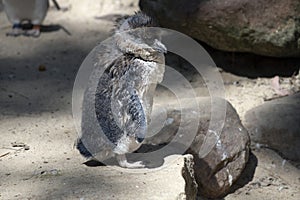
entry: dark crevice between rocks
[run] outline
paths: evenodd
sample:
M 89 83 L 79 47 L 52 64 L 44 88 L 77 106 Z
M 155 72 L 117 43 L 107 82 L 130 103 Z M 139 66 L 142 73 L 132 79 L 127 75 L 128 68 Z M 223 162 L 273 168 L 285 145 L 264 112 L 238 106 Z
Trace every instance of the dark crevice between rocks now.
M 215 63 L 220 69 L 238 76 L 246 77 L 254 79 L 260 77 L 271 78 L 275 76 L 286 77 L 290 77 L 294 75 L 297 75 L 300 69 L 300 58 L 280 58 L 263 56 L 250 53 L 234 52 L 228 52 L 215 49 L 208 45 L 200 41 L 198 41 L 201 46 L 206 50 L 211 57 Z M 171 67 L 179 71 L 184 76 L 189 80 L 193 77 L 191 74 L 197 74 L 196 69 L 183 58 L 175 54 L 169 52 L 166 56 L 166 65 Z
M 282 58 L 263 56 L 250 53 L 234 52 L 228 52 L 215 49 L 201 41 L 198 41 L 205 49 L 210 55 L 214 61 L 217 66 L 227 72 L 233 73 L 233 74 L 250 78 L 267 77 L 273 77 L 277 75 L 284 77 L 289 77 L 293 75 L 298 73 L 300 68 L 300 58 Z

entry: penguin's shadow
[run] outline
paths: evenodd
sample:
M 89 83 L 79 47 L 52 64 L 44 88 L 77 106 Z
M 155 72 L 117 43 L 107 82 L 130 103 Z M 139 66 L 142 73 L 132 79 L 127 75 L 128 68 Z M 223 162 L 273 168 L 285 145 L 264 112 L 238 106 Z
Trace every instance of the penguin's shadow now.
M 165 159 L 169 156 L 176 155 L 181 155 L 180 151 L 181 152 L 186 152 L 183 150 L 187 147 L 179 143 L 174 142 L 172 143 L 164 143 L 156 145 L 147 144 L 143 144 L 138 150 L 130 154 L 126 154 L 127 161 L 131 163 L 135 162 L 142 161 L 145 166 L 145 168 L 152 169 L 161 167 L 170 163 L 170 159 L 169 158 L 167 163 Z M 112 157 L 102 162 L 92 159 L 82 164 L 84 164 L 89 167 L 110 166 L 119 166 L 118 161 L 117 163 L 116 158 Z M 168 146 L 168 148 L 164 147 Z
M 84 164 L 89 167 L 93 167 L 106 166 L 105 164 L 99 161 L 92 159 L 90 160 L 89 160 L 83 163 Z
M 64 26 L 57 24 L 52 24 L 48 25 L 41 25 L 40 29 L 41 33 L 45 33 L 54 32 L 61 30 L 62 30 L 68 35 L 72 35 Z M 22 24 L 21 27 L 24 30 L 29 30 L 33 28 L 33 25 L 30 23 L 24 23 L 26 24 Z
M 68 35 L 71 36 L 69 35 L 73 35 L 63 26 L 58 24 L 54 24 L 52 25 L 42 25 L 41 28 L 41 32 L 53 32 L 57 31 L 62 30 Z
M 155 145 L 144 144 L 135 152 L 131 154 L 126 155 L 128 162 L 134 162 L 141 161 L 145 164 L 145 168 L 149 168 L 149 169 L 161 167 L 164 163 L 164 159 L 165 155 L 157 156 L 147 156 L 147 153 L 150 153 L 160 149 L 166 145 L 167 144 Z M 99 161 L 94 159 L 91 159 L 83 163 L 84 164 L 89 167 L 111 166 L 119 166 L 115 158 L 110 158 L 102 162 Z

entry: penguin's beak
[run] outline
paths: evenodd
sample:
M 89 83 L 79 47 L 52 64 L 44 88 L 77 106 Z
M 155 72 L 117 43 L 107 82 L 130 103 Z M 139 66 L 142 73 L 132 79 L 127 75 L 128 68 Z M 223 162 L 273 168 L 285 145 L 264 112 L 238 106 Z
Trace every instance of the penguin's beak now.
M 167 49 L 164 44 L 162 44 L 159 40 L 155 39 L 153 46 L 153 48 L 157 50 L 158 52 L 166 54 L 164 53 L 167 53 Z

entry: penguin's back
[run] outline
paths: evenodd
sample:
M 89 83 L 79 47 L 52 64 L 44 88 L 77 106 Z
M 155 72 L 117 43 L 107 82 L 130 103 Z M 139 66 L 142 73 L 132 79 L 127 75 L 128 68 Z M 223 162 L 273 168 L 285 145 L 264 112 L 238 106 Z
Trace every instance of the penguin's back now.
M 134 84 L 135 81 L 133 76 L 137 76 L 141 74 L 130 74 L 131 68 L 134 67 L 133 60 L 130 56 L 120 56 L 105 70 L 102 76 L 99 80 L 95 98 L 95 110 L 98 122 L 103 132 L 111 143 L 114 145 L 114 152 L 119 154 L 131 152 L 135 150 L 139 147 L 145 136 L 147 128 L 147 122 L 145 109 L 141 101 L 141 96 Z M 127 76 L 131 76 L 130 80 Z

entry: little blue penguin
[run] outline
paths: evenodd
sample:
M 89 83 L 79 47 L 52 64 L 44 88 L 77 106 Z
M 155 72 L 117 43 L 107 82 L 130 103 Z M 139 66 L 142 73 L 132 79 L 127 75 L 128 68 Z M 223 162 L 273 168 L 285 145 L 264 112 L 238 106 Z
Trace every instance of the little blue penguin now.
M 96 72 L 90 80 L 97 80 L 95 92 L 88 86 L 84 95 L 82 109 L 81 134 L 76 143 L 76 147 L 83 156 L 101 161 L 113 156 L 115 156 L 120 166 L 126 168 L 139 168 L 146 167 L 144 163 L 140 161 L 131 163 L 127 161 L 125 154 L 134 152 L 140 147 L 147 133 L 147 129 L 150 121 L 154 92 L 158 83 L 162 81 L 165 68 L 165 62 L 164 55 L 167 51 L 166 47 L 161 43 L 160 37 L 158 31 L 147 31 L 147 27 L 152 27 L 156 25 L 153 19 L 140 11 L 131 16 L 127 16 L 118 20 L 112 41 L 97 52 L 95 58 L 96 68 L 103 69 L 103 72 L 99 78 Z M 103 132 L 104 136 L 101 136 L 99 129 Z
M 9 36 L 18 36 L 23 34 L 28 36 L 37 37 L 40 35 L 40 26 L 44 19 L 46 15 L 48 10 L 49 4 L 48 0 L 3 0 L 4 9 L 9 21 L 13 24 L 12 31 L 6 34 Z M 22 28 L 22 24 L 20 24 L 24 21 L 29 21 L 33 26 L 34 27 L 30 30 L 24 31 Z

